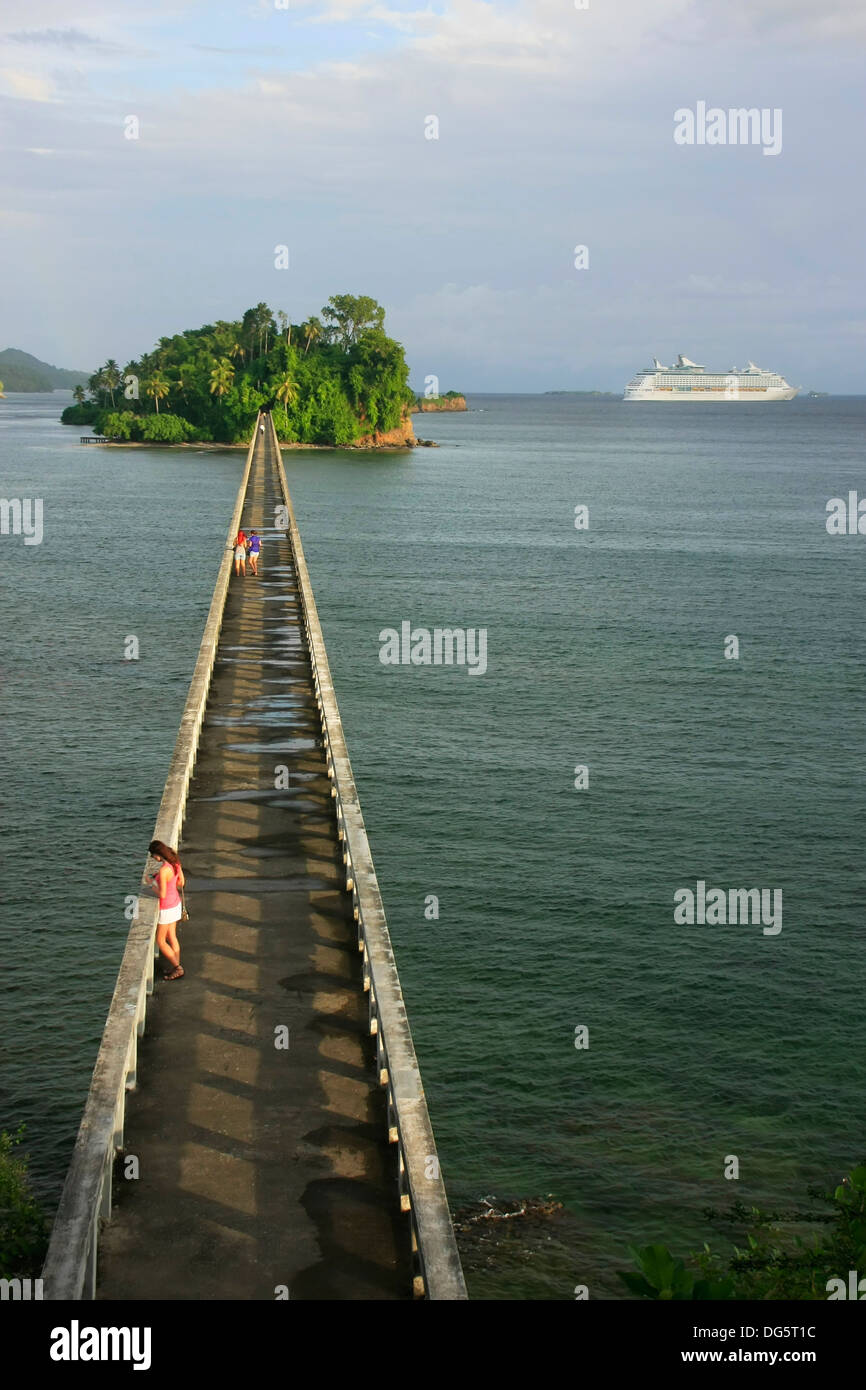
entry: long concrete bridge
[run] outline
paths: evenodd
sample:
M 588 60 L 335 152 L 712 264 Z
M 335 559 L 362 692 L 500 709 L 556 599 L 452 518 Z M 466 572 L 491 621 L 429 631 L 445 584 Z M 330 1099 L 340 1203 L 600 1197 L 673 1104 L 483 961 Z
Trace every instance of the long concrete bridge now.
M 257 420 L 153 837 L 181 847 L 190 919 L 179 931 L 185 977 L 168 983 L 153 975 L 157 902 L 143 893 L 132 924 L 43 1273 L 47 1299 L 465 1299 L 466 1292 L 427 1108 L 310 582 L 272 422 L 267 412 Z M 240 525 L 264 537 L 259 578 L 233 576 L 231 541 Z

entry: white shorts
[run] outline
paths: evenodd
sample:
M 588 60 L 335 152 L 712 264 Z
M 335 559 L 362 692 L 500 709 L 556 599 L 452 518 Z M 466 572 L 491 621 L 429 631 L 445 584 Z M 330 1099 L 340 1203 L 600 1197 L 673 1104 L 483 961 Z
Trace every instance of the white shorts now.
M 180 920 L 182 912 L 182 904 L 178 902 L 175 906 L 159 910 L 158 923 L 162 925 L 170 924 Z
M 237 546 L 235 550 L 235 561 L 246 559 L 246 552 L 244 546 Z

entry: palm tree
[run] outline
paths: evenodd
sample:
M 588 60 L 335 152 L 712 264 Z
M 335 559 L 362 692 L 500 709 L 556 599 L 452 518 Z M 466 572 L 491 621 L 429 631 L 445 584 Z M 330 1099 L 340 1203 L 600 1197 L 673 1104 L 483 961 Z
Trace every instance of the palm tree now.
M 121 384 L 121 377 L 117 362 L 113 359 L 109 359 L 102 369 L 102 374 L 105 386 L 110 395 L 111 399 L 112 409 L 115 405 L 114 392 Z
M 85 401 L 85 390 L 79 383 L 73 390 L 73 397 L 77 405 L 82 405 Z
M 232 385 L 234 374 L 234 368 L 229 359 L 224 357 L 214 365 L 211 373 L 210 388 L 211 394 L 215 394 L 220 398 L 225 395 Z
M 276 398 L 286 407 L 294 403 L 298 396 L 299 390 L 298 385 L 294 380 L 290 374 L 287 374 L 280 383 L 276 392 Z
M 104 370 L 100 369 L 88 378 L 88 386 L 91 393 L 94 398 L 101 407 L 105 402 L 100 399 L 106 392 L 106 386 L 104 376 Z
M 168 382 L 157 372 L 149 381 L 145 387 L 146 394 L 152 397 L 154 401 L 157 415 L 159 412 L 159 401 L 165 398 L 169 393 L 170 387 Z
M 302 326 L 302 330 L 306 335 L 305 356 L 312 341 L 316 341 L 321 338 L 323 331 L 323 325 L 318 317 L 313 316 Z

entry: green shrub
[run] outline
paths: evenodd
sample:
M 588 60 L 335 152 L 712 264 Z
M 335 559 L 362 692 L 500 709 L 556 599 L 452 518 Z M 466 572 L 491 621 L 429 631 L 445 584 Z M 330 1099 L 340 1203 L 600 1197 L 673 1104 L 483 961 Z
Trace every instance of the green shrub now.
M 94 424 L 100 412 L 100 407 L 94 402 L 86 402 L 82 404 L 75 404 L 68 406 L 61 412 L 61 424 L 82 426 Z
M 141 438 L 146 441 L 153 442 L 180 443 L 193 438 L 197 432 L 183 417 L 166 413 L 148 416 L 143 419 L 141 425 Z
M 708 1244 L 691 1256 L 693 1271 L 661 1244 L 630 1250 L 639 1273 L 619 1272 L 620 1279 L 631 1292 L 645 1298 L 663 1300 L 733 1299 L 738 1300 L 827 1300 L 832 1280 L 846 1280 L 851 1269 L 866 1277 L 866 1164 L 857 1166 L 832 1193 L 810 1188 L 809 1195 L 830 1210 L 767 1212 L 735 1202 L 727 1213 L 707 1212 L 708 1219 L 736 1231 L 732 1254 L 725 1257 L 713 1252 Z M 801 1233 L 811 1227 L 811 1234 Z
M 141 438 L 142 420 L 131 411 L 109 412 L 100 418 L 100 429 L 105 436 L 112 439 L 120 439 L 127 440 Z
M 38 1275 L 44 1260 L 48 1238 L 47 1222 L 40 1204 L 30 1190 L 25 1157 L 16 1156 L 15 1150 L 22 1141 L 24 1130 L 23 1124 L 15 1135 L 0 1132 L 0 1278 L 29 1277 Z

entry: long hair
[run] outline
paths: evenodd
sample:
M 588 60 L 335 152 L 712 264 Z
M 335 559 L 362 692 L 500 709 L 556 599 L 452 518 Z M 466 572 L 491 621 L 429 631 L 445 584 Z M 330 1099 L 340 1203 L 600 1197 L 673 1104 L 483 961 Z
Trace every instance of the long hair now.
M 158 856 L 170 864 L 176 866 L 180 863 L 179 857 L 175 850 L 174 850 L 163 842 L 158 840 L 152 840 L 148 846 L 148 850 L 151 855 Z

